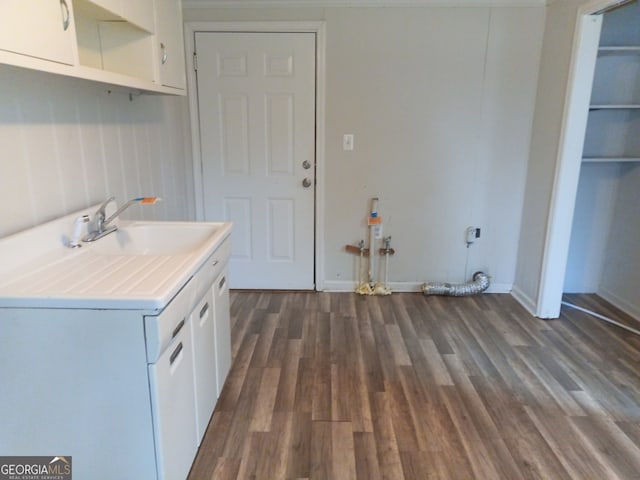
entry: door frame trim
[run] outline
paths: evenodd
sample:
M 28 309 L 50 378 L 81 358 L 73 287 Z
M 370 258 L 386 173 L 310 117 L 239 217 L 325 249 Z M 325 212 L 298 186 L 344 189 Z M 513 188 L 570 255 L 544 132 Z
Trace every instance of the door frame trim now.
M 315 190 L 314 275 L 315 291 L 322 291 L 324 287 L 324 239 L 323 235 L 325 219 L 325 118 L 326 92 L 326 25 L 324 21 L 281 21 L 271 22 L 249 21 L 245 22 L 241 21 L 225 22 L 211 21 L 201 22 L 184 22 L 184 34 L 187 70 L 187 91 L 191 129 L 191 146 L 193 162 L 196 220 L 204 220 L 204 206 L 201 150 L 200 145 L 199 116 L 197 92 L 196 73 L 194 68 L 195 36 L 196 32 L 234 32 L 279 33 L 314 33 L 316 37 L 315 138 L 315 160 L 316 168 L 315 177 L 316 181 Z

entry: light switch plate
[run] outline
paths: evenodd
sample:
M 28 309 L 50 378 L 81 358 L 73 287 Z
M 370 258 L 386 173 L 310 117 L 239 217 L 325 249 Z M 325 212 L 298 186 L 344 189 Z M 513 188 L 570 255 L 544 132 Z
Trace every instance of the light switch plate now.
M 344 134 L 343 139 L 343 150 L 347 151 L 351 151 L 354 150 L 354 135 L 352 134 Z

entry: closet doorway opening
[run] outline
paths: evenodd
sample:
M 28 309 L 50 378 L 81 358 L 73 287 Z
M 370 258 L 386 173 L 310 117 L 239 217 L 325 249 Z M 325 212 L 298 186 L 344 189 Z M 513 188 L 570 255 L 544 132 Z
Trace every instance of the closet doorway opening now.
M 636 319 L 640 319 L 640 306 L 635 293 L 640 286 L 640 216 L 636 213 L 640 189 L 640 141 L 634 132 L 640 131 L 640 30 L 636 27 L 640 21 L 640 5 L 634 1 L 590 1 L 580 8 L 577 22 L 559 157 L 554 185 L 536 315 L 542 318 L 558 318 L 564 292 L 595 294 Z M 593 305 L 601 304 L 594 299 Z

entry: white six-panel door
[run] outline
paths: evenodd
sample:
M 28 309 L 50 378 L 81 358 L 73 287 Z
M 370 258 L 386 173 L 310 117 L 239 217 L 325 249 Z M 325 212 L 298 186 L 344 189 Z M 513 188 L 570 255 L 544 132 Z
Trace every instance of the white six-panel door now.
M 197 58 L 197 81 L 201 147 L 204 214 L 208 221 L 229 220 L 234 222 L 229 280 L 231 288 L 266 289 L 314 289 L 315 123 L 315 33 L 276 33 L 196 32 L 195 39 Z

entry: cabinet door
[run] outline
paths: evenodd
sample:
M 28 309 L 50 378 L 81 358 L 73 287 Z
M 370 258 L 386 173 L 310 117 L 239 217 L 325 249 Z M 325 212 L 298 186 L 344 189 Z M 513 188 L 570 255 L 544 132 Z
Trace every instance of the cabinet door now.
M 75 29 L 73 23 L 72 0 L 3 0 L 1 4 L 2 10 L 0 17 L 0 50 L 7 51 L 41 59 L 72 65 L 76 63 L 75 36 Z
M 197 440 L 199 445 L 203 437 L 216 404 L 217 396 L 217 383 L 215 363 L 215 346 L 214 313 L 213 291 L 209 290 L 192 313 L 190 322 L 193 344 L 193 358 L 195 393 L 195 404 L 197 428 Z
M 216 361 L 216 370 L 218 386 L 217 392 L 220 396 L 225 380 L 230 369 L 232 359 L 231 350 L 230 304 L 229 300 L 228 273 L 228 266 L 223 271 L 218 277 L 214 285 L 215 325 Z
M 184 90 L 186 88 L 184 48 L 182 21 L 182 12 L 180 0 L 156 0 L 156 40 L 157 42 L 159 82 L 165 86 L 172 87 Z
M 184 326 L 155 364 L 148 365 L 152 398 L 152 408 L 156 447 L 158 480 L 182 479 L 186 478 L 197 450 L 195 417 L 193 413 L 194 404 L 192 343 L 190 330 L 191 324 L 187 321 Z

